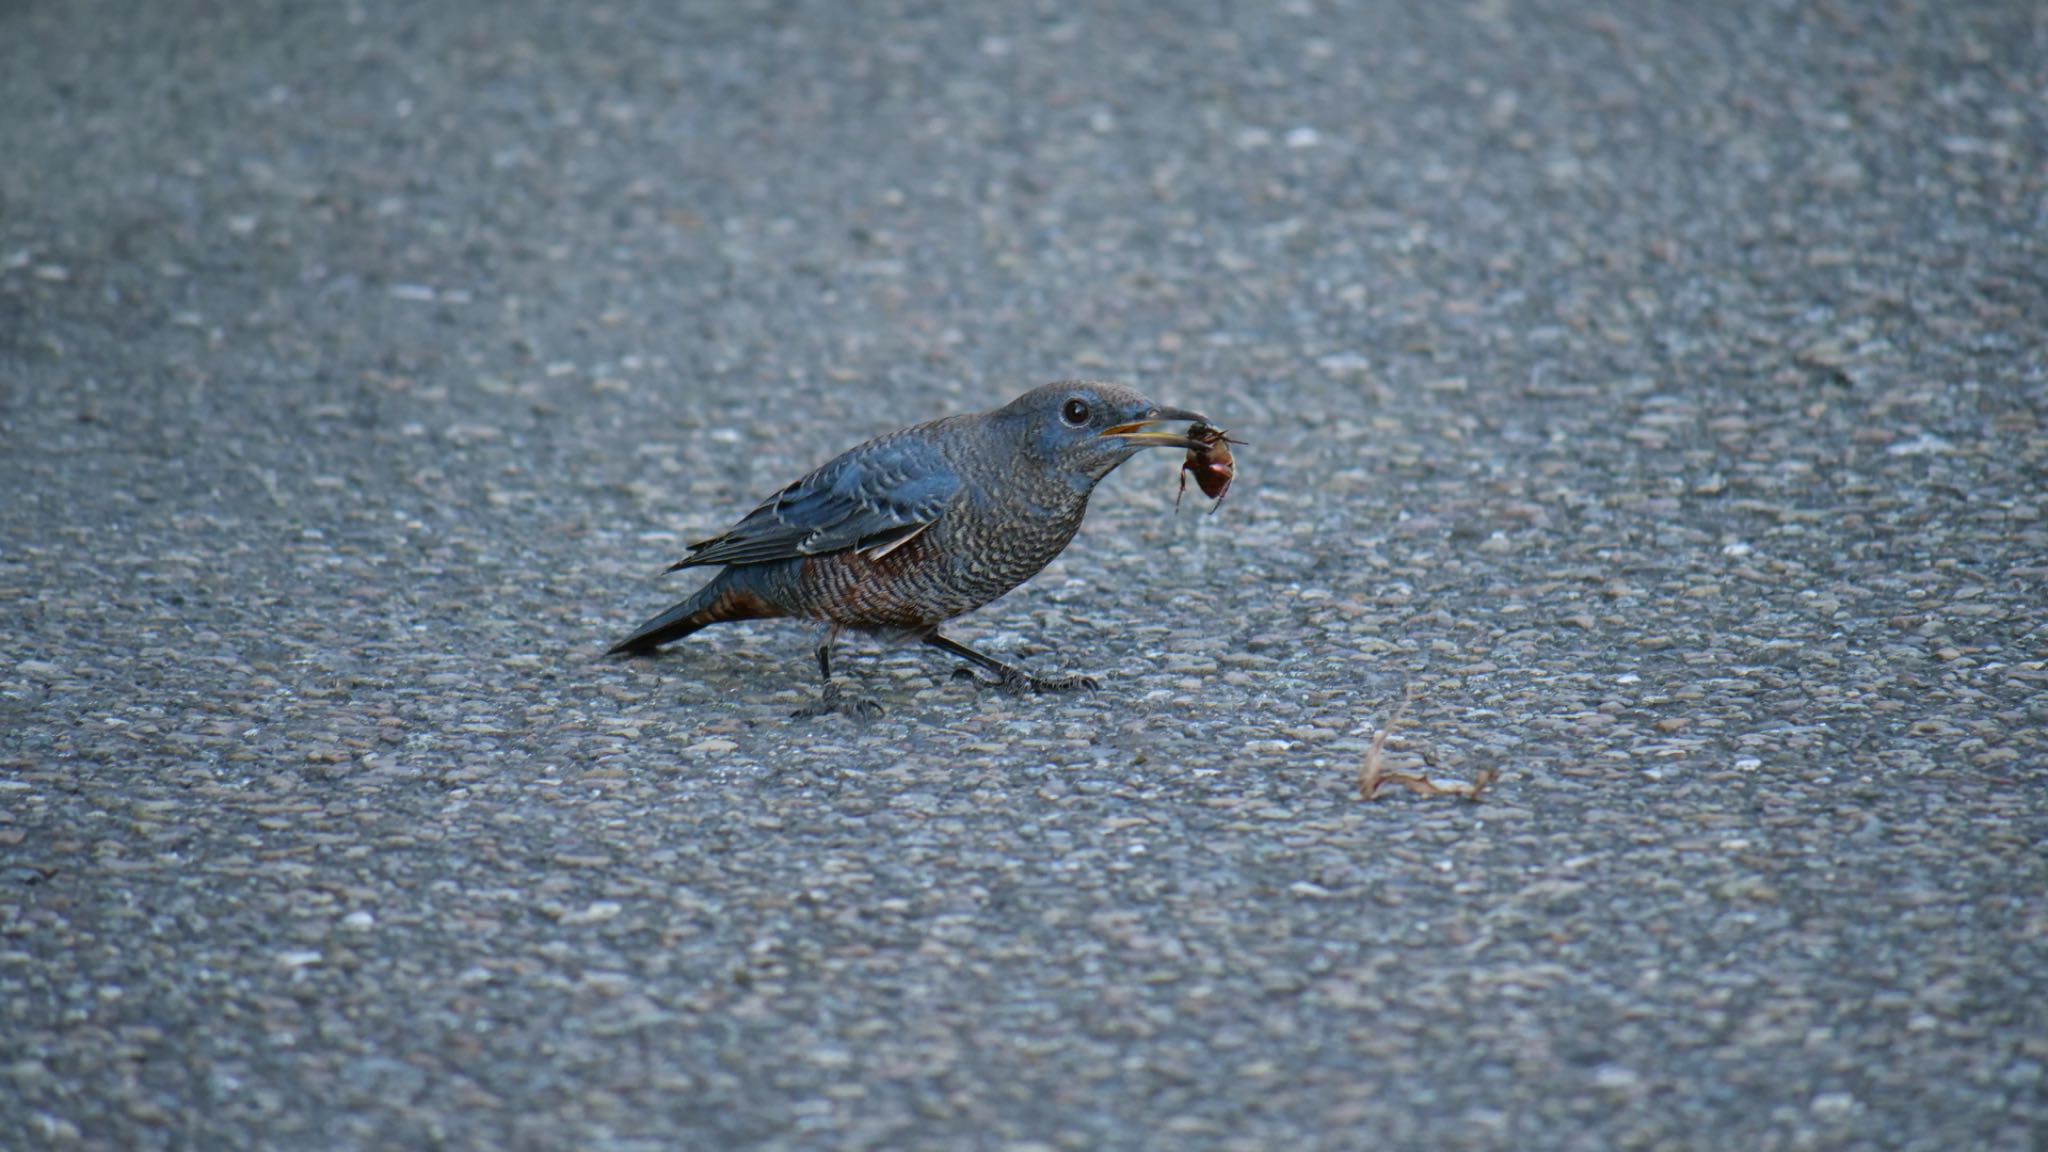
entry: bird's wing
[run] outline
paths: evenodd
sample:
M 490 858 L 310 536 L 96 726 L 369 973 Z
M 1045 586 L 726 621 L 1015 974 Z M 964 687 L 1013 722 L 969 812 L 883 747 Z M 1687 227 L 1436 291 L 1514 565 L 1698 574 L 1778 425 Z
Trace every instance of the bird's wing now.
M 879 558 L 936 522 L 961 488 L 961 478 L 935 447 L 920 440 L 893 437 L 864 444 L 831 461 L 761 504 L 724 534 L 691 545 L 691 554 L 671 568 L 759 563 L 856 549 Z

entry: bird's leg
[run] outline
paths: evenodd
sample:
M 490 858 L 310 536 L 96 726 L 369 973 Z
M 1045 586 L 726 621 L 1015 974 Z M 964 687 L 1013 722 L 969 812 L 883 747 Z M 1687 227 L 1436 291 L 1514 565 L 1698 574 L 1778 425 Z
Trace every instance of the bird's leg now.
M 848 699 L 837 682 L 832 679 L 831 662 L 832 648 L 840 629 L 834 625 L 827 629 L 814 651 L 823 683 L 820 699 L 814 704 L 805 706 L 791 715 L 796 718 L 810 718 L 837 712 L 844 712 L 858 719 L 872 719 L 883 714 L 882 705 L 870 698 Z
M 1096 690 L 1100 686 L 1094 678 L 1084 675 L 1072 675 L 1054 678 L 1039 678 L 933 631 L 923 639 L 925 643 L 968 661 L 995 674 L 996 679 L 992 684 L 965 667 L 955 671 L 955 677 L 964 676 L 984 685 L 1008 690 L 1041 693 L 1081 689 Z
M 953 677 L 969 679 L 984 686 L 1014 687 L 1023 685 L 1029 678 L 1028 673 L 935 632 L 925 638 L 925 643 L 962 658 L 995 673 L 997 679 L 992 683 L 985 680 L 970 668 L 962 667 L 955 669 Z

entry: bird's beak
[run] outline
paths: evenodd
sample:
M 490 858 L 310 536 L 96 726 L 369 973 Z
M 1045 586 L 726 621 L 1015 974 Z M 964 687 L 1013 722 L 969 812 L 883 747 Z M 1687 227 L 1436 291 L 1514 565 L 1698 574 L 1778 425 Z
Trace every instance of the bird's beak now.
M 1202 447 L 1201 443 L 1190 438 L 1186 434 L 1150 429 L 1151 425 L 1182 422 L 1207 424 L 1207 418 L 1193 411 L 1175 408 L 1154 408 L 1142 419 L 1118 424 L 1103 430 L 1099 436 L 1121 438 L 1125 443 L 1138 447 L 1175 447 L 1189 449 Z

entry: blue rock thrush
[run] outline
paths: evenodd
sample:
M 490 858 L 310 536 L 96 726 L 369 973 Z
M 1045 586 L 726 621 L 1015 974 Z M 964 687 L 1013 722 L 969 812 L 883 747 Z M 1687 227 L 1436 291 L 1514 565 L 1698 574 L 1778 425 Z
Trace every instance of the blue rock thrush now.
M 723 534 L 691 545 L 689 556 L 669 568 L 724 565 L 707 584 L 615 645 L 610 653 L 642 655 L 713 623 L 793 616 L 827 624 L 814 652 L 825 685 L 821 701 L 799 715 L 821 714 L 847 706 L 832 678 L 831 647 L 845 628 L 921 641 L 995 673 L 997 686 L 1042 691 L 1097 687 L 1086 675 L 1043 680 L 940 634 L 942 623 L 994 600 L 1033 576 L 1064 549 L 1081 525 L 1091 492 L 1100 480 L 1140 450 L 1151 447 L 1199 448 L 1187 435 L 1151 427 L 1172 422 L 1207 423 L 1198 413 L 1159 406 L 1132 388 L 1087 380 L 1046 384 L 993 411 L 945 418 L 895 431 L 850 449 L 774 495 Z M 871 700 L 852 705 L 863 714 L 880 710 Z

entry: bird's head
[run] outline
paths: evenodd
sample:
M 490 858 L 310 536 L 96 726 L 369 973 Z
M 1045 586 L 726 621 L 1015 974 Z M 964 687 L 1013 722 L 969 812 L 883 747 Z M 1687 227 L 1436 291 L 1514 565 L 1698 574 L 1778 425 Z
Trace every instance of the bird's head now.
M 1084 492 L 1138 451 L 1152 447 L 1192 448 L 1200 446 L 1181 431 L 1158 430 L 1154 425 L 1208 421 L 1200 413 L 1160 406 L 1134 389 L 1119 384 L 1090 381 L 1065 381 L 1034 388 L 997 412 L 998 419 L 1016 428 L 1025 453 Z

